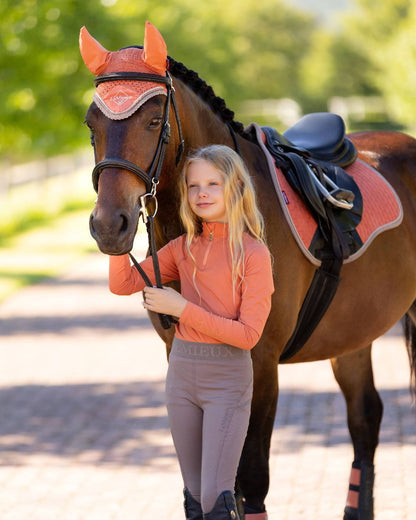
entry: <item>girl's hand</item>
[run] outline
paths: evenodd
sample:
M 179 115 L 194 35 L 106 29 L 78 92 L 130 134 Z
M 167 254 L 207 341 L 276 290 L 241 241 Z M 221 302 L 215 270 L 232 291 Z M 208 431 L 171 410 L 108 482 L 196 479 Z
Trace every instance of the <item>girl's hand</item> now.
M 144 298 L 143 305 L 145 309 L 159 313 L 170 315 L 179 318 L 184 310 L 187 303 L 187 301 L 182 295 L 172 288 L 168 287 L 164 287 L 160 289 L 155 287 L 145 287 L 143 291 L 144 293 Z

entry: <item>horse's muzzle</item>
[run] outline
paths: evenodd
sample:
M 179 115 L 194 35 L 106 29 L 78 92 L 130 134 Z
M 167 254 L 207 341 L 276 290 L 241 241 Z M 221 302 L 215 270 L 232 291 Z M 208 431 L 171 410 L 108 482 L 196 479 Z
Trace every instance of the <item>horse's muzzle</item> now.
M 91 214 L 89 223 L 91 236 L 95 239 L 101 252 L 111 255 L 119 255 L 127 253 L 132 249 L 137 227 L 137 219 L 123 210 L 114 213 L 110 216 L 106 215 L 96 207 Z

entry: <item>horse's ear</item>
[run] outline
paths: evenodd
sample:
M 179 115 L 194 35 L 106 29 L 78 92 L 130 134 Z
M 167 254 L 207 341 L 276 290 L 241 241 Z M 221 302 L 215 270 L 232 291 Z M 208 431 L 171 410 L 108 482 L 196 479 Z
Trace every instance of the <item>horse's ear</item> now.
M 161 75 L 165 75 L 167 62 L 167 48 L 163 38 L 155 26 L 153 26 L 150 22 L 146 21 L 144 43 L 144 51 L 143 60 L 147 66 L 153 69 Z
M 96 75 L 100 74 L 105 67 L 110 57 L 111 53 L 107 50 L 96 40 L 92 37 L 85 27 L 81 27 L 79 41 L 81 55 L 85 64 L 92 73 Z

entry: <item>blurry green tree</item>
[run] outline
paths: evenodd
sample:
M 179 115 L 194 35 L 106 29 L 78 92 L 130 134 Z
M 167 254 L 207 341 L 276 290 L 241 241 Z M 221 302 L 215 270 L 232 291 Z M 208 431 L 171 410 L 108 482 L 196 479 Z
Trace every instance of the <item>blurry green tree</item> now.
M 341 30 L 329 32 L 322 30 L 314 32 L 312 46 L 301 66 L 301 71 L 304 87 L 303 106 L 308 110 L 325 109 L 327 99 L 331 96 L 358 96 L 379 95 L 384 101 L 388 118 L 399 124 L 409 125 L 415 128 L 416 114 L 416 38 L 416 0 L 385 0 L 376 4 L 371 0 L 355 0 L 355 8 L 343 16 Z
M 37 155 L 66 152 L 81 144 L 86 132 L 81 132 L 85 108 L 84 96 L 89 79 L 88 71 L 82 67 L 78 49 L 78 35 L 81 24 L 92 24 L 97 18 L 97 1 L 84 2 L 71 0 L 62 0 L 58 3 L 53 0 L 21 0 L 17 2 L 10 0 L 3 0 L 0 4 L 0 34 L 2 51 L 0 55 L 0 81 L 3 101 L 0 105 L 0 156 L 11 160 L 22 159 L 29 155 Z M 103 8 L 100 13 L 100 31 L 111 45 L 123 28 L 118 26 Z
M 348 34 L 331 33 L 323 30 L 314 32 L 312 44 L 308 53 L 300 64 L 300 75 L 302 79 L 303 91 L 300 97 L 305 111 L 327 110 L 328 99 L 332 96 L 363 96 L 374 95 L 379 93 L 374 81 L 375 66 L 370 59 Z
M 85 144 L 88 138 L 82 122 L 93 93 L 92 77 L 82 62 L 78 48 L 79 27 L 86 25 L 91 34 L 110 50 L 143 42 L 144 21 L 148 19 L 158 27 L 166 41 L 169 55 L 197 72 L 237 113 L 242 100 L 289 97 L 301 103 L 304 111 L 325 110 L 330 96 L 381 95 L 386 100 L 391 117 L 406 123 L 413 123 L 416 119 L 415 91 L 416 87 L 416 0 L 385 0 L 375 6 L 373 0 L 355 0 L 356 7 L 337 30 L 319 25 L 314 18 L 289 5 L 288 0 L 212 0 L 208 3 L 191 0 L 143 0 L 136 2 L 128 0 L 26 0 L 3 0 L 0 4 L 0 81 L 2 93 L 0 108 L 0 158 L 14 161 L 26 159 L 31 156 L 67 152 Z
M 66 152 L 86 143 L 88 138 L 82 123 L 86 109 L 91 100 L 93 89 L 92 77 L 80 58 L 78 47 L 79 28 L 83 25 L 109 50 L 143 42 L 144 21 L 148 19 L 158 27 L 167 42 L 169 55 L 194 70 L 224 98 L 231 109 L 236 108 L 241 100 L 262 97 L 296 96 L 301 90 L 298 79 L 297 64 L 307 47 L 314 28 L 313 20 L 295 9 L 287 7 L 283 0 L 248 0 L 242 3 L 238 0 L 211 0 L 208 4 L 191 0 L 176 0 L 170 4 L 162 0 L 143 0 L 139 3 L 128 0 L 59 0 L 19 0 L 3 0 L 0 5 L 0 39 L 3 51 L 0 56 L 0 80 L 3 102 L 0 106 L 0 157 L 18 161 L 29 156 Z
M 416 0 L 385 0 L 377 4 L 376 9 L 372 0 L 358 0 L 359 9 L 354 17 L 346 20 L 353 33 L 354 38 L 361 47 L 367 58 L 373 65 L 372 81 L 385 100 L 389 114 L 394 118 L 402 123 L 415 127 L 416 121 L 416 19 Z

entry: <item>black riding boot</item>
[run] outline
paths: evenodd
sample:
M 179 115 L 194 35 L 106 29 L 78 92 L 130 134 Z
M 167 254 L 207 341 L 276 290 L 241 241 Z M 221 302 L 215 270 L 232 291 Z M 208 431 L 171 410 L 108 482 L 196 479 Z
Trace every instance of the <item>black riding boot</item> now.
M 213 509 L 208 513 L 203 513 L 203 520 L 239 520 L 236 503 L 234 495 L 231 491 L 224 491 L 218 497 Z
M 184 505 L 186 520 L 203 520 L 203 515 L 201 505 L 200 503 L 196 501 L 187 488 L 184 488 Z

